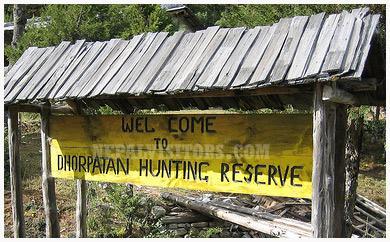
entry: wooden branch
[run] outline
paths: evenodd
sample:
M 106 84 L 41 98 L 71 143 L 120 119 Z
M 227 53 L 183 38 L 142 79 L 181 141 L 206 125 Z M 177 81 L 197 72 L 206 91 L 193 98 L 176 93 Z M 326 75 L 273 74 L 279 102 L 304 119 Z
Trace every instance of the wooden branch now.
M 77 193 L 76 214 L 76 237 L 79 238 L 86 238 L 87 236 L 87 223 L 86 225 L 87 213 L 86 200 L 87 184 L 85 180 L 77 180 Z
M 350 93 L 336 87 L 333 87 L 328 85 L 324 85 L 323 89 L 322 100 L 337 103 L 350 105 L 354 105 L 358 104 L 358 101 L 356 97 Z
M 267 212 L 262 212 L 251 209 L 250 208 L 242 207 L 232 204 L 228 204 L 223 202 L 215 201 L 210 201 L 209 203 L 212 205 L 218 206 L 224 208 L 234 211 L 250 215 L 260 218 L 270 220 L 276 219 L 280 219 L 282 217 L 280 216 L 274 215 Z
M 367 209 L 383 217 L 386 217 L 386 210 L 382 207 L 366 198 L 365 197 L 358 194 L 357 195 L 357 203 L 363 206 Z
M 323 87 L 321 83 L 317 83 L 314 98 L 313 127 L 313 151 L 312 196 L 312 222 L 314 237 L 345 237 L 344 224 L 344 206 L 345 186 L 344 188 L 345 176 L 344 172 L 345 168 L 344 156 L 345 152 L 346 109 L 346 106 L 323 101 Z
M 363 223 L 363 227 L 366 226 L 371 228 L 372 229 L 376 231 L 384 234 L 386 232 L 380 228 L 379 228 L 375 226 L 374 225 L 376 221 L 368 222 L 361 218 L 355 215 L 354 218 L 355 219 L 358 221 Z M 356 227 L 358 227 L 357 225 Z
M 19 151 L 20 141 L 18 119 L 18 112 L 13 110 L 8 110 L 8 121 L 9 151 L 10 173 L 11 198 L 12 204 L 13 223 L 14 235 L 15 238 L 25 237 L 25 224 L 24 217 L 23 200 L 22 189 L 21 168 L 21 164 Z
M 46 224 L 46 237 L 50 238 L 55 237 L 60 237 L 60 233 L 58 217 L 57 210 L 55 190 L 55 182 L 53 177 L 51 177 L 51 166 L 49 138 L 49 127 L 50 107 L 46 106 L 41 108 L 41 131 L 42 153 L 42 187 L 44 208 L 45 212 Z
M 370 214 L 362 209 L 358 207 L 354 208 L 359 212 L 363 214 L 372 220 L 374 220 L 382 229 L 386 229 L 386 224 L 379 219 Z
M 374 236 L 370 234 L 365 231 L 364 231 L 361 229 L 353 225 L 352 227 L 354 227 L 352 228 L 359 232 L 364 236 L 367 236 L 371 238 L 374 238 Z
M 204 214 L 219 218 L 242 226 L 251 229 L 277 237 L 290 238 L 311 237 L 311 228 L 310 224 L 304 223 L 296 220 L 284 218 L 277 218 L 270 220 L 264 219 L 260 219 L 257 217 L 249 216 L 245 214 L 233 211 L 223 208 L 207 203 L 169 193 L 163 193 L 162 197 L 166 199 Z

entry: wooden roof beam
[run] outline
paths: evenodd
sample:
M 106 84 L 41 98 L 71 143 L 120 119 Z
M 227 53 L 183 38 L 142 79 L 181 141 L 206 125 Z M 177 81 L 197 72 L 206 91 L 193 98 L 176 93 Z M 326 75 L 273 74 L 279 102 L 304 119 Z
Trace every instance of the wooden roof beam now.
M 338 88 L 334 85 L 330 86 L 331 85 L 324 85 L 323 90 L 322 100 L 337 103 L 349 105 L 357 105 L 358 103 L 358 99 L 352 94 L 344 90 Z
M 16 111 L 19 112 L 25 112 L 40 113 L 42 109 L 49 108 L 51 113 L 56 114 L 77 114 L 78 112 L 68 105 L 53 105 L 50 107 L 44 106 L 46 105 L 36 104 L 14 104 L 16 105 L 11 105 L 5 106 L 5 109 Z

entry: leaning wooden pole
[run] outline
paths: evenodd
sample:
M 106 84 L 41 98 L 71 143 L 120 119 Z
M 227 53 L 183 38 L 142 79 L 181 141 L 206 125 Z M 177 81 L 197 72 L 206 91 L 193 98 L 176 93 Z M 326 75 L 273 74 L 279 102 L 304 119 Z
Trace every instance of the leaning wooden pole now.
M 41 107 L 41 131 L 42 153 L 42 182 L 43 200 L 45 213 L 46 223 L 46 237 L 50 238 L 55 237 L 60 237 L 60 233 L 58 217 L 56 201 L 55 188 L 55 182 L 53 177 L 51 177 L 51 169 L 50 148 L 49 141 L 50 143 L 49 129 L 49 125 L 50 109 L 49 105 Z
M 86 200 L 87 184 L 85 180 L 77 180 L 77 194 L 76 215 L 76 237 L 79 238 L 86 238 L 87 236 L 87 224 L 86 226 L 87 213 Z
M 25 237 L 25 227 L 24 216 L 23 201 L 22 190 L 21 167 L 19 149 L 20 141 L 18 119 L 18 112 L 14 111 L 10 108 L 8 111 L 8 124 L 9 146 L 10 177 L 11 194 L 12 208 L 14 235 L 15 238 Z
M 313 237 L 320 237 L 330 238 L 339 237 L 345 237 L 344 219 L 345 173 L 344 175 L 345 165 L 344 158 L 345 150 L 346 112 L 346 105 L 323 101 L 322 97 L 323 91 L 323 85 L 317 82 L 314 93 L 313 128 L 313 151 L 312 198 L 312 217 Z

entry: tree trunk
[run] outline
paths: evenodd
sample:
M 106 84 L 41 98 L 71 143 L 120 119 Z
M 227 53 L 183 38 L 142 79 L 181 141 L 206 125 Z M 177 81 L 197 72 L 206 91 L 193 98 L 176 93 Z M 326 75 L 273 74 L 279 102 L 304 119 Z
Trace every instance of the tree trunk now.
M 13 36 L 11 45 L 15 48 L 17 44 L 18 41 L 23 34 L 25 29 L 25 26 L 27 22 L 26 13 L 26 6 L 22 4 L 14 4 L 13 13 L 14 23 Z
M 351 237 L 353 229 L 352 226 L 352 222 L 353 214 L 355 206 L 356 198 L 356 193 L 358 182 L 358 177 L 360 160 L 360 156 L 362 144 L 363 126 L 363 117 L 359 116 L 358 118 L 351 118 L 347 130 L 347 138 L 345 155 L 346 169 L 346 187 L 345 210 L 345 220 L 346 236 Z

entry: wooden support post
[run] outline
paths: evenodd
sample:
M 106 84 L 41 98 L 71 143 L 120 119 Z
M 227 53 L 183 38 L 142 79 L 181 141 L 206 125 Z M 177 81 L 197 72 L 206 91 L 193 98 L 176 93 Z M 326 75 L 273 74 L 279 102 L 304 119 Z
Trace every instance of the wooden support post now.
M 22 190 L 21 167 L 19 149 L 20 141 L 18 119 L 18 112 L 12 110 L 8 110 L 8 119 L 9 151 L 10 173 L 11 199 L 12 203 L 12 207 L 14 235 L 15 238 L 25 237 L 25 227 L 24 216 L 23 199 Z
M 344 221 L 345 179 L 345 164 L 344 160 L 345 148 L 345 135 L 347 118 L 345 105 L 328 102 L 324 102 L 322 97 L 323 91 L 323 84 L 317 83 L 315 88 L 314 95 L 313 126 L 313 164 L 312 185 L 313 189 L 312 198 L 312 218 L 313 236 L 330 238 L 339 237 L 345 237 Z
M 49 128 L 50 106 L 46 105 L 41 107 L 41 131 L 42 153 L 42 182 L 43 200 L 45 213 L 46 223 L 46 237 L 50 238 L 55 237 L 60 237 L 60 233 L 58 217 L 56 201 L 55 188 L 55 182 L 53 177 L 51 177 L 51 166 L 49 138 Z
M 86 200 L 87 184 L 85 180 L 77 180 L 77 194 L 76 215 L 76 237 L 79 238 L 86 238 L 87 236 L 87 227 L 86 223 L 87 213 Z

